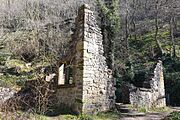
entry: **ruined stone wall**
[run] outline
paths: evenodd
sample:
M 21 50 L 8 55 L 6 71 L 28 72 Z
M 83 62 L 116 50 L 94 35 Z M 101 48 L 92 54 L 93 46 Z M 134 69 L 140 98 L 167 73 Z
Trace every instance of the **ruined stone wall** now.
M 67 110 L 70 109 L 72 110 L 68 112 L 80 113 L 82 110 L 82 106 L 80 102 L 77 100 L 81 100 L 82 98 L 82 92 L 77 88 L 74 86 L 69 87 L 67 86 L 63 86 L 59 87 L 56 93 L 58 99 L 57 103 L 54 103 L 58 105 L 57 107 L 61 108 L 60 109 L 60 110 L 67 109 Z
M 74 85 L 68 86 L 70 87 L 65 87 L 59 86 L 59 89 L 57 91 L 57 95 L 59 99 L 59 103 L 68 105 L 74 108 L 71 109 L 79 109 L 79 111 L 86 113 L 91 113 L 101 111 L 105 111 L 110 109 L 114 107 L 115 101 L 115 89 L 114 84 L 115 84 L 114 80 L 112 76 L 112 71 L 108 69 L 107 65 L 106 64 L 106 58 L 102 55 L 104 54 L 103 45 L 103 41 L 102 37 L 101 30 L 98 26 L 96 19 L 94 14 L 86 4 L 79 9 L 78 17 L 77 15 L 76 22 L 76 31 L 74 35 L 73 43 L 71 49 L 71 55 L 70 59 L 72 59 L 74 75 L 73 74 Z
M 138 107 L 143 107 L 147 108 L 156 107 L 162 107 L 166 106 L 165 97 L 164 79 L 163 76 L 163 68 L 162 63 L 163 62 L 159 61 L 156 66 L 154 70 L 154 76 L 150 82 L 150 89 L 144 88 L 138 88 L 133 86 L 130 91 L 130 103 L 135 106 Z
M 112 106 L 113 108 L 115 97 L 115 90 L 114 83 L 112 75 L 112 71 L 108 69 L 108 67 L 106 63 L 106 59 L 103 55 L 104 51 L 103 50 L 103 41 L 101 31 L 97 24 L 96 19 L 94 14 L 90 9 L 86 8 L 84 10 L 84 56 L 83 77 L 83 103 L 84 101 L 83 110 L 84 112 L 97 111 L 102 111 L 109 110 Z

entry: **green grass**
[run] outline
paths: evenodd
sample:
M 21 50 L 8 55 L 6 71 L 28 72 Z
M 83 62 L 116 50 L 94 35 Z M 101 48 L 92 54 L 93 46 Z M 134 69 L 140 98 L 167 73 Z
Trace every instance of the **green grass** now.
M 180 112 L 172 112 L 167 118 L 166 120 L 180 120 Z
M 92 115 L 82 114 L 78 116 L 70 115 L 64 115 L 58 117 L 64 118 L 61 120 L 116 120 L 120 118 L 120 113 L 114 111 L 111 111 L 107 112 L 103 112 L 96 114 Z
M 150 112 L 165 112 L 172 111 L 169 107 L 165 107 L 155 108 L 147 108 L 143 107 L 137 108 L 134 107 L 134 109 L 135 109 L 139 112 L 147 113 Z
M 144 107 L 139 108 L 138 109 L 137 108 L 138 112 L 147 113 L 148 111 L 148 109 Z
M 32 119 L 39 120 L 116 120 L 120 118 L 120 113 L 114 111 L 110 111 L 108 112 L 103 112 L 96 114 L 90 115 L 86 114 L 74 115 L 66 114 L 68 115 L 61 115 L 54 117 L 49 117 L 41 115 L 35 114 L 30 115 L 31 120 Z
M 148 110 L 151 112 L 167 112 L 172 110 L 168 107 L 161 107 L 159 108 L 152 108 Z
M 30 80 L 34 78 L 34 75 L 21 75 L 19 76 L 15 75 L 8 74 L 4 75 L 1 75 L 0 78 L 0 86 L 5 87 L 20 87 L 24 85 L 27 80 Z
M 31 80 L 35 80 L 39 77 L 37 76 L 44 76 L 44 74 L 40 74 L 36 72 L 36 69 L 39 68 L 43 67 L 47 65 L 49 63 L 40 61 L 35 63 L 30 66 L 26 66 L 26 63 L 24 61 L 17 59 L 10 59 L 8 60 L 4 58 L 6 57 L 0 57 L 1 69 L 3 70 L 3 74 L 0 75 L 0 86 L 7 87 L 14 87 L 14 88 L 18 87 L 22 87 L 26 81 Z M 1 64 L 4 63 L 6 64 Z

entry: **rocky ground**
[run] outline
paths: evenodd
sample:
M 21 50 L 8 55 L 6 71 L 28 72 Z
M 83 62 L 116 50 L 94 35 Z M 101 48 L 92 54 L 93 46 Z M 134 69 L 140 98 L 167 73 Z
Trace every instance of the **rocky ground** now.
M 170 113 L 175 112 L 180 112 L 180 107 L 170 107 L 170 111 L 164 112 L 150 112 L 143 116 L 133 116 L 129 117 L 127 116 L 123 116 L 119 119 L 122 120 L 168 120 L 168 115 L 169 117 Z M 178 120 L 180 119 L 175 119 Z
M 121 120 L 164 120 L 166 116 L 167 116 L 171 113 L 169 112 L 165 112 L 161 113 L 159 112 L 156 112 L 152 113 L 148 113 L 144 116 L 139 116 L 135 117 L 137 116 L 133 117 L 134 116 L 130 117 L 123 117 L 119 119 Z
M 137 109 L 135 109 L 128 104 L 116 103 L 116 107 L 119 112 L 121 112 L 121 118 L 120 116 L 119 120 L 169 120 L 166 118 L 169 118 L 169 115 L 173 112 L 180 112 L 180 107 L 169 107 L 162 109 L 153 110 L 140 113 Z M 179 120 L 178 118 L 177 120 Z
M 5 101 L 14 96 L 15 93 L 17 93 L 17 91 L 13 90 L 10 88 L 8 88 L 0 87 L 0 104 L 3 104 Z

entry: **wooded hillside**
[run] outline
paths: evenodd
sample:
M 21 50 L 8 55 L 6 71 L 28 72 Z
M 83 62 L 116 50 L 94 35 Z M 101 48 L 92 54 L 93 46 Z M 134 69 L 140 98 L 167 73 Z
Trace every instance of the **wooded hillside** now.
M 113 76 L 115 77 L 117 84 L 116 83 L 117 92 L 116 90 L 117 101 L 120 101 L 122 92 L 121 89 L 121 85 L 125 82 L 132 83 L 138 87 L 142 87 L 142 83 L 146 80 L 149 79 L 158 60 L 163 60 L 166 94 L 168 99 L 167 103 L 170 105 L 176 106 L 180 105 L 180 0 L 1 0 L 0 3 L 0 86 L 3 86 L 15 88 L 20 88 L 24 85 L 26 81 L 38 79 L 41 76 L 46 76 L 39 72 L 43 68 L 47 68 L 51 72 L 55 72 L 54 68 L 57 67 L 57 62 L 62 59 L 67 53 L 75 28 L 75 20 L 79 7 L 84 4 L 89 4 L 92 10 L 94 10 L 97 17 L 98 23 L 102 31 L 103 37 L 106 60 L 109 68 L 113 69 Z

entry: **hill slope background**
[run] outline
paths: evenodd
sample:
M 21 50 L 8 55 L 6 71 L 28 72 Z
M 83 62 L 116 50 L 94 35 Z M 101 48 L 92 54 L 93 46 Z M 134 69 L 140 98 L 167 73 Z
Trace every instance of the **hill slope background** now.
M 93 9 L 97 11 L 97 15 L 103 16 L 100 6 L 98 6 L 96 0 L 19 0 L 1 0 L 0 3 L 0 60 L 0 73 L 1 71 L 0 79 L 3 86 L 16 86 L 23 85 L 23 81 L 32 79 L 36 79 L 36 69 L 54 64 L 65 55 L 68 48 L 68 44 L 74 31 L 74 20 L 79 6 L 85 3 L 90 5 Z M 169 93 L 170 99 L 170 105 L 180 105 L 180 94 L 179 90 L 180 82 L 180 0 L 118 0 L 118 7 L 117 13 L 120 19 L 120 27 L 117 36 L 114 40 L 115 47 L 114 50 L 114 61 L 116 74 L 115 76 L 117 80 L 117 96 L 120 96 L 121 92 L 121 82 L 123 81 L 133 83 L 139 86 L 144 80 L 148 78 L 152 71 L 152 68 L 158 59 L 162 59 L 164 64 L 164 71 L 166 90 L 167 96 Z M 113 0 L 104 0 L 103 3 L 110 9 L 114 7 L 111 3 L 113 3 Z M 101 24 L 101 18 L 99 18 L 99 23 L 102 28 L 106 25 Z M 27 67 L 27 63 L 31 63 L 32 67 Z

